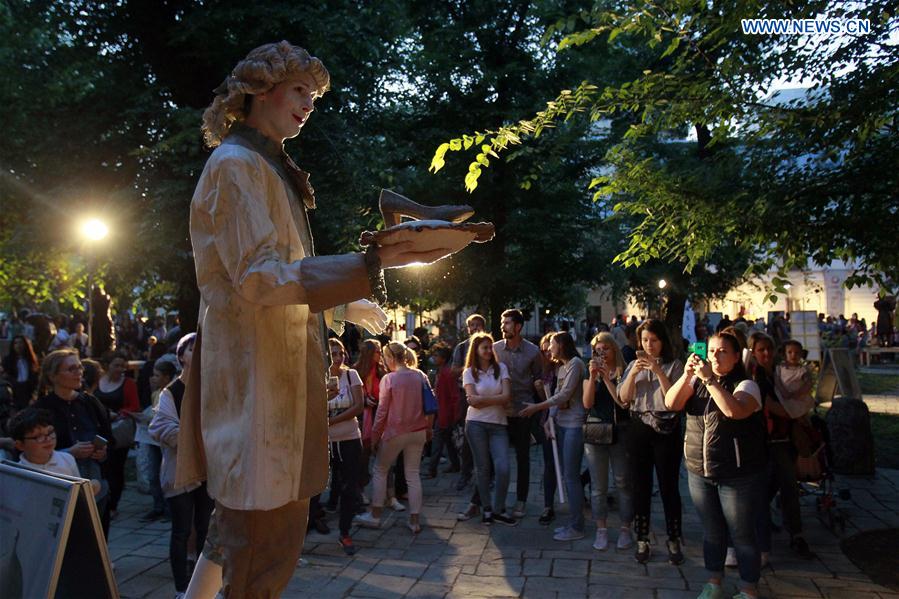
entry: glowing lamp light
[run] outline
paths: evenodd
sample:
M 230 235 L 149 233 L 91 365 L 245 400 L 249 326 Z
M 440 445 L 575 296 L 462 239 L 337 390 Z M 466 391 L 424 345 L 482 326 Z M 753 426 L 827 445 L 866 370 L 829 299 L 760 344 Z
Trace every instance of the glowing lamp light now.
M 665 279 L 661 279 L 658 281 L 658 285 L 659 289 L 665 289 L 667 286 L 667 282 Z
M 101 240 L 107 236 L 109 231 L 107 225 L 98 219 L 94 218 L 85 221 L 81 226 L 81 234 L 87 239 L 93 241 L 97 241 Z

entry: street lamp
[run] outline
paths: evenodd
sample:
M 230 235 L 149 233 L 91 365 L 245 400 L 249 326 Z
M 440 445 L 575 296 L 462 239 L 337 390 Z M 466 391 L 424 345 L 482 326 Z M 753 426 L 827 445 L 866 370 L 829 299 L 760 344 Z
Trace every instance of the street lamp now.
M 658 285 L 659 289 L 665 289 L 667 286 L 667 282 L 665 279 L 661 279 L 658 281 Z
M 106 224 L 96 218 L 91 218 L 81 222 L 80 231 L 82 236 L 88 245 L 87 253 L 88 275 L 88 293 L 87 297 L 88 303 L 88 340 L 86 350 L 87 357 L 92 357 L 93 353 L 92 349 L 94 339 L 92 326 L 93 324 L 93 297 L 92 295 L 93 287 L 94 265 L 92 261 L 93 255 L 93 244 L 102 240 L 108 235 L 109 230 Z

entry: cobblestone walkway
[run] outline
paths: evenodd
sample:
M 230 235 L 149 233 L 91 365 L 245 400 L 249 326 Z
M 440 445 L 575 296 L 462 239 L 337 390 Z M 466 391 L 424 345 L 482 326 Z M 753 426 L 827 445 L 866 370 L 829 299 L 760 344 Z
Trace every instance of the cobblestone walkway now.
M 306 563 L 298 568 L 283 597 L 501 597 L 556 598 L 584 597 L 682 599 L 696 597 L 706 578 L 702 567 L 700 526 L 687 492 L 685 475 L 681 482 L 684 505 L 685 563 L 678 568 L 667 564 L 663 535 L 655 541 L 652 561 L 645 566 L 635 562 L 630 551 L 620 553 L 612 549 L 601 553 L 591 548 L 593 529 L 588 523 L 588 537 L 575 542 L 553 542 L 552 527 L 540 526 L 536 520 L 543 505 L 536 465 L 541 463 L 535 451 L 528 515 L 517 527 L 484 527 L 477 521 L 457 522 L 454 515 L 466 505 L 468 494 L 454 491 L 449 475 L 425 483 L 424 531 L 415 538 L 404 525 L 406 514 L 384 511 L 392 520 L 384 530 L 357 530 L 352 534 L 359 550 L 355 557 L 346 557 L 336 542 L 336 516 L 330 518 L 334 534 L 327 536 L 312 533 L 307 537 L 304 554 Z M 814 496 L 803 497 L 803 513 L 806 537 L 818 557 L 808 561 L 792 557 L 785 533 L 775 533 L 771 567 L 764 569 L 760 587 L 764 597 L 899 598 L 899 594 L 874 583 L 840 552 L 839 539 L 859 531 L 899 526 L 899 470 L 879 470 L 873 479 L 839 477 L 835 488 L 851 490 L 851 500 L 838 500 L 839 510 L 848 518 L 845 532 L 827 530 L 816 514 Z M 151 507 L 150 498 L 129 489 L 123 499 L 119 518 L 112 523 L 110 552 L 123 598 L 173 598 L 175 593 L 167 560 L 169 523 L 143 524 L 137 518 Z M 661 504 L 656 496 L 653 506 L 653 530 L 664 531 Z M 726 584 L 735 593 L 736 571 L 730 570 Z M 616 523 L 614 513 L 609 522 L 613 545 Z

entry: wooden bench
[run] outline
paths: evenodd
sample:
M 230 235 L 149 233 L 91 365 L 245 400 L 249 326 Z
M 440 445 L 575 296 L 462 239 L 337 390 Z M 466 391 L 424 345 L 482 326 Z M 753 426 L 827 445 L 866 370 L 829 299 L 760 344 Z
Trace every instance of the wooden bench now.
M 881 354 L 886 353 L 899 354 L 899 347 L 895 346 L 891 347 L 869 346 L 860 349 L 861 363 L 866 366 L 870 366 L 870 359 L 872 354 Z

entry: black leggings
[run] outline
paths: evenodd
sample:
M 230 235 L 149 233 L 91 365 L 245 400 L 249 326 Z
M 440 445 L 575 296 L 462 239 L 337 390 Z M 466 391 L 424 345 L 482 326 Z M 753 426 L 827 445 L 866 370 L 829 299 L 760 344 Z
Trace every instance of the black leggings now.
M 106 477 L 109 485 L 109 510 L 116 511 L 125 486 L 125 469 L 129 448 L 114 449 L 109 455 L 107 463 Z
M 208 496 L 205 483 L 192 491 L 167 498 L 171 513 L 172 527 L 169 552 L 170 561 L 176 592 L 186 592 L 192 574 L 188 570 L 187 559 L 188 540 L 193 527 L 196 531 L 196 546 L 199 550 L 203 548 L 207 534 L 210 517 L 214 507 L 214 501 Z
M 649 541 L 651 503 L 653 484 L 653 471 L 656 475 L 665 514 L 668 539 L 680 539 L 682 535 L 682 504 L 679 489 L 679 477 L 683 451 L 683 437 L 679 427 L 675 432 L 668 434 L 657 433 L 653 428 L 645 424 L 637 418 L 632 418 L 630 431 L 627 437 L 631 459 L 635 515 L 634 524 L 637 540 Z
M 337 488 L 332 484 L 331 493 L 339 493 L 340 501 L 339 528 L 341 536 L 348 536 L 354 516 L 357 512 L 360 489 L 360 482 L 362 451 L 362 445 L 360 439 L 353 439 L 330 443 L 330 459 L 332 475 L 337 475 Z

